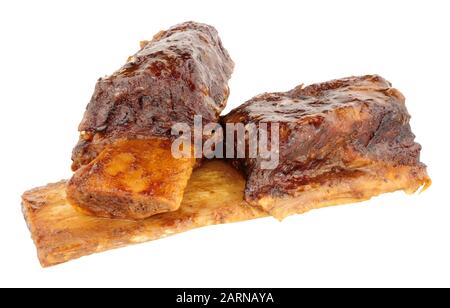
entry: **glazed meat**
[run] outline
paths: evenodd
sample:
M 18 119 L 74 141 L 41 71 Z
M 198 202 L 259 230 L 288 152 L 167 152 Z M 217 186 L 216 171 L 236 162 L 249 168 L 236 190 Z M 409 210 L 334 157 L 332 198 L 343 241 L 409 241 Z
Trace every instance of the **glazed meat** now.
M 260 206 L 270 214 L 280 219 L 295 213 L 301 213 L 314 208 L 365 200 L 382 193 L 403 190 L 411 194 L 421 187 L 426 188 L 431 182 L 427 174 L 425 165 L 420 162 L 420 145 L 414 142 L 415 137 L 411 131 L 404 96 L 387 81 L 376 75 L 358 77 L 351 77 L 308 86 L 300 86 L 288 92 L 282 93 L 266 93 L 253 98 L 224 117 L 223 123 L 242 123 L 246 125 L 253 124 L 260 128 L 262 123 L 279 123 L 279 163 L 272 169 L 261 168 L 262 157 L 235 159 L 231 162 L 244 172 L 247 178 L 245 193 L 245 199 L 252 204 Z M 245 142 L 248 148 L 248 137 Z
M 185 186 L 195 164 L 191 159 L 176 159 L 171 156 L 171 128 L 176 123 L 184 123 L 193 127 L 194 115 L 202 116 L 204 122 L 217 122 L 220 112 L 224 109 L 229 93 L 227 82 L 231 76 L 234 65 L 213 27 L 203 24 L 187 22 L 158 33 L 150 42 L 141 42 L 141 48 L 135 55 L 131 56 L 123 67 L 108 77 L 99 79 L 92 97 L 79 128 L 80 139 L 73 152 L 72 161 L 72 169 L 77 172 L 68 184 L 67 195 L 71 203 L 82 212 L 104 217 L 136 219 L 141 219 L 158 213 L 175 210 L 179 207 Z M 155 150 L 149 157 L 153 145 Z
M 218 121 L 218 116 L 225 107 L 229 92 L 227 83 L 232 73 L 234 65 L 228 53 L 223 47 L 216 30 L 208 25 L 191 22 L 186 22 L 159 33 L 149 42 L 142 42 L 140 51 L 130 57 L 125 65 L 110 76 L 98 80 L 95 90 L 79 128 L 81 134 L 79 142 L 73 152 L 73 167 L 74 171 L 96 158 L 106 145 L 118 139 L 142 139 L 157 136 L 171 138 L 171 127 L 176 123 L 186 123 L 192 126 L 194 115 L 201 115 L 205 123 Z

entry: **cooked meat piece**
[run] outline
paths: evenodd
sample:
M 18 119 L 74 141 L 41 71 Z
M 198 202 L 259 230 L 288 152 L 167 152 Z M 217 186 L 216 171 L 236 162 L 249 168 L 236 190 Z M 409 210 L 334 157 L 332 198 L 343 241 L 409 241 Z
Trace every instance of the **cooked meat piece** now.
M 157 213 L 178 208 L 182 199 L 163 189 L 158 190 L 158 194 L 151 194 L 146 190 L 130 193 L 129 186 L 118 189 L 116 179 L 111 184 L 110 175 L 105 173 L 95 174 L 99 165 L 106 165 L 111 158 L 104 162 L 105 155 L 114 155 L 121 157 L 118 149 L 124 147 L 123 140 L 136 140 L 132 145 L 136 148 L 149 148 L 146 144 L 149 139 L 160 138 L 166 141 L 171 139 L 171 129 L 174 123 L 185 123 L 193 127 L 194 115 L 201 115 L 204 122 L 217 122 L 219 114 L 225 107 L 229 92 L 227 84 L 232 72 L 234 65 L 213 27 L 203 24 L 187 22 L 158 33 L 151 42 L 143 42 L 141 50 L 129 58 L 127 63 L 112 75 L 98 80 L 94 93 L 79 127 L 80 139 L 73 152 L 73 170 L 77 171 L 69 184 L 68 196 L 73 205 L 81 208 L 87 212 L 106 217 L 118 217 L 134 219 L 144 218 Z M 185 176 L 192 172 L 192 167 L 188 167 L 185 162 L 177 162 L 170 159 L 158 161 L 155 155 L 152 163 L 149 158 L 135 152 L 134 157 L 133 169 L 145 174 L 146 181 L 141 182 L 142 178 L 132 180 L 140 182 L 127 185 L 142 187 L 147 186 L 176 187 L 178 195 L 182 195 L 186 181 Z M 189 172 L 182 171 L 183 176 L 159 179 L 158 175 L 167 170 L 180 170 L 186 167 Z M 171 156 L 170 147 L 166 147 L 166 151 L 162 155 L 162 149 L 158 150 L 162 156 Z M 145 166 L 136 163 L 145 161 Z M 102 156 L 102 151 L 110 151 Z M 158 182 L 151 182 L 157 178 Z
M 224 108 L 229 94 L 228 81 L 232 73 L 234 65 L 227 52 L 223 47 L 216 30 L 208 25 L 191 22 L 186 22 L 159 33 L 149 42 L 143 42 L 142 49 L 128 59 L 127 63 L 112 75 L 98 80 L 95 90 L 79 128 L 81 133 L 80 140 L 73 153 L 73 171 L 87 164 L 97 157 L 105 145 L 122 138 L 133 139 L 160 136 L 170 138 L 173 123 L 186 123 L 192 126 L 194 115 L 201 115 L 206 123 L 218 121 L 218 116 Z
M 241 174 L 223 161 L 211 161 L 205 163 L 194 171 L 190 179 L 180 208 L 176 211 L 153 216 L 146 219 L 137 221 L 116 219 L 106 219 L 84 215 L 75 210 L 67 201 L 65 192 L 66 182 L 64 181 L 31 190 L 23 194 L 23 211 L 37 249 L 40 262 L 45 267 L 54 265 L 87 255 L 133 244 L 154 240 L 192 229 L 209 225 L 229 223 L 266 216 L 263 211 L 243 201 L 243 193 L 245 181 Z
M 300 86 L 288 92 L 282 93 L 266 93 L 253 98 L 224 117 L 223 123 L 242 123 L 246 125 L 253 123 L 258 127 L 263 123 L 279 123 L 279 164 L 273 169 L 262 169 L 261 162 L 267 158 L 258 158 L 233 159 L 233 164 L 245 172 L 247 179 L 245 199 L 252 204 L 260 206 L 270 214 L 280 219 L 294 213 L 301 213 L 314 208 L 365 200 L 382 193 L 400 190 L 412 193 L 422 186 L 427 187 L 431 182 L 427 174 L 425 165 L 421 163 L 419 158 L 421 147 L 415 141 L 409 123 L 410 117 L 405 106 L 404 96 L 387 81 L 376 75 L 358 77 L 350 77 L 304 87 Z

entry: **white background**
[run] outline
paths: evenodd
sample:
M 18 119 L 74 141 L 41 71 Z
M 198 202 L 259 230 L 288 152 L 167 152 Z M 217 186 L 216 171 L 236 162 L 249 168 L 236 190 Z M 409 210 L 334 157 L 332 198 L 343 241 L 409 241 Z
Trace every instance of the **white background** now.
M 450 10 L 447 1 L 273 1 L 115 1 L 0 1 L 0 113 L 1 148 L 0 191 L 0 286 L 94 286 L 203 287 L 367 287 L 450 286 L 450 220 L 448 148 L 450 89 Z M 301 83 L 307 84 L 352 75 L 378 73 L 389 80 L 405 94 L 412 119 L 412 128 L 423 147 L 422 157 L 434 182 L 431 188 L 423 194 L 411 196 L 400 193 L 384 195 L 368 202 L 319 210 L 286 219 L 282 224 L 270 218 L 236 224 L 210 227 L 196 230 L 162 240 L 94 255 L 48 269 L 41 268 L 36 257 L 36 252 L 20 210 L 20 197 L 24 190 L 70 177 L 71 150 L 77 140 L 77 127 L 98 77 L 111 73 L 123 64 L 128 56 L 138 50 L 140 40 L 149 39 L 160 30 L 187 20 L 205 22 L 215 26 L 236 64 L 227 111 L 261 92 L 287 90 Z

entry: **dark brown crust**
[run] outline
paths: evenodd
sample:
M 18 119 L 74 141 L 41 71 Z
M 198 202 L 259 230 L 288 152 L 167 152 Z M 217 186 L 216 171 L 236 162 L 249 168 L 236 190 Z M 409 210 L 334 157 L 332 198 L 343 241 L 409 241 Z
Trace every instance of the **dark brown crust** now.
M 73 171 L 89 163 L 98 156 L 105 146 L 116 139 L 125 138 L 130 139 L 154 137 L 171 137 L 171 128 L 174 123 L 180 122 L 192 125 L 194 115 L 201 115 L 205 122 L 217 122 L 219 114 L 225 106 L 229 93 L 227 83 L 232 73 L 234 64 L 228 53 L 223 47 L 217 31 L 209 25 L 191 22 L 186 22 L 159 33 L 149 42 L 144 42 L 140 51 L 130 58 L 122 68 L 109 76 L 98 80 L 94 93 L 79 127 L 81 134 L 80 140 L 73 152 Z
M 231 112 L 223 118 L 223 123 L 254 123 L 258 125 L 260 122 L 279 123 L 280 129 L 280 164 L 273 170 L 264 170 L 260 168 L 261 159 L 236 159 L 232 163 L 247 174 L 245 197 L 248 202 L 260 205 L 265 204 L 265 208 L 277 217 L 276 211 L 268 200 L 282 199 L 297 197 L 300 191 L 304 191 L 320 182 L 322 186 L 339 178 L 343 179 L 357 172 L 368 175 L 376 171 L 371 168 L 386 170 L 402 170 L 413 175 L 401 185 L 391 185 L 396 189 L 411 190 L 429 182 L 425 166 L 420 161 L 420 145 L 415 142 L 409 123 L 410 117 L 406 109 L 403 95 L 381 76 L 370 75 L 340 79 L 305 87 L 301 86 L 284 93 L 268 93 L 257 96 Z M 372 178 L 381 181 L 384 175 L 377 175 Z M 282 218 L 286 213 L 277 215 Z
M 130 58 L 122 68 L 110 76 L 100 79 L 79 128 L 81 133 L 79 141 L 73 152 L 73 162 L 72 169 L 76 172 L 68 186 L 68 200 L 78 209 L 95 216 L 132 219 L 143 219 L 159 213 L 177 210 L 180 205 L 185 187 L 195 163 L 190 160 L 175 160 L 171 154 L 171 128 L 176 123 L 183 123 L 193 127 L 194 116 L 202 116 L 204 122 L 217 122 L 220 113 L 225 107 L 229 92 L 227 84 L 232 72 L 234 65 L 213 27 L 203 24 L 188 22 L 158 33 L 151 42 L 143 42 L 140 51 Z M 124 169 L 118 173 L 109 173 L 105 166 L 115 160 Z M 133 163 L 127 163 L 119 158 L 125 155 Z

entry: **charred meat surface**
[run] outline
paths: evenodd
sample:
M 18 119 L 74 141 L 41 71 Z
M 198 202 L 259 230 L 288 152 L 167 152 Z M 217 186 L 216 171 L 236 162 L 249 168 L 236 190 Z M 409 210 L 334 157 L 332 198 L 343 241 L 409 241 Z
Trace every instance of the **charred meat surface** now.
M 158 33 L 151 41 L 142 43 L 142 48 L 135 55 L 131 56 L 123 67 L 108 77 L 99 79 L 92 97 L 79 128 L 80 140 L 73 152 L 73 171 L 89 163 L 99 154 L 106 144 L 121 138 L 132 139 L 159 136 L 171 138 L 171 126 L 177 122 L 192 124 L 194 115 L 201 115 L 205 122 L 216 122 L 220 113 L 225 107 L 229 93 L 228 82 L 235 65 L 224 48 L 216 30 L 212 26 L 191 22 L 187 22 Z
M 201 115 L 204 122 L 217 122 L 220 112 L 224 109 L 229 93 L 227 82 L 231 76 L 234 65 L 228 53 L 223 47 L 216 30 L 208 25 L 191 22 L 187 22 L 158 33 L 151 41 L 141 42 L 141 48 L 135 55 L 131 56 L 123 67 L 108 77 L 99 79 L 92 97 L 79 127 L 80 139 L 73 151 L 72 160 L 72 169 L 77 172 L 69 183 L 68 198 L 74 206 L 94 215 L 119 218 L 140 219 L 165 211 L 175 210 L 179 207 L 184 188 L 187 181 L 186 176 L 192 172 L 193 164 L 182 161 L 172 161 L 170 150 L 171 128 L 176 123 L 185 123 L 193 127 L 194 115 Z M 111 174 L 95 172 L 107 161 L 119 161 L 129 153 L 123 140 L 132 141 L 132 149 L 145 148 L 148 154 L 150 150 L 146 144 L 159 137 L 162 143 L 155 142 L 156 150 L 161 156 L 152 155 L 145 157 L 135 151 L 133 155 L 134 163 L 123 172 L 134 174 L 139 171 L 143 175 L 132 180 L 138 183 L 127 182 L 125 186 L 118 187 L 117 177 L 126 178 L 119 173 L 111 182 Z M 130 190 L 130 186 L 162 186 L 156 193 L 150 193 L 145 189 L 141 191 Z M 182 173 L 179 177 L 158 178 L 160 174 L 166 170 Z M 176 197 L 164 187 L 175 187 L 178 191 Z M 163 142 L 166 146 L 164 152 L 160 146 Z
M 407 111 L 404 96 L 382 77 L 375 75 L 369 75 L 358 77 L 350 77 L 312 85 L 306 87 L 300 86 L 290 91 L 282 93 L 267 93 L 257 96 L 232 111 L 222 119 L 224 123 L 254 123 L 258 126 L 262 123 L 279 123 L 279 164 L 273 169 L 261 169 L 261 158 L 234 159 L 232 163 L 247 175 L 245 199 L 252 204 L 260 206 L 272 215 L 280 219 L 295 213 L 301 213 L 313 208 L 365 200 L 380 193 L 402 190 L 412 193 L 422 186 L 427 187 L 431 182 L 427 175 L 426 166 L 420 162 L 420 145 L 415 142 L 409 123 L 410 116 Z

